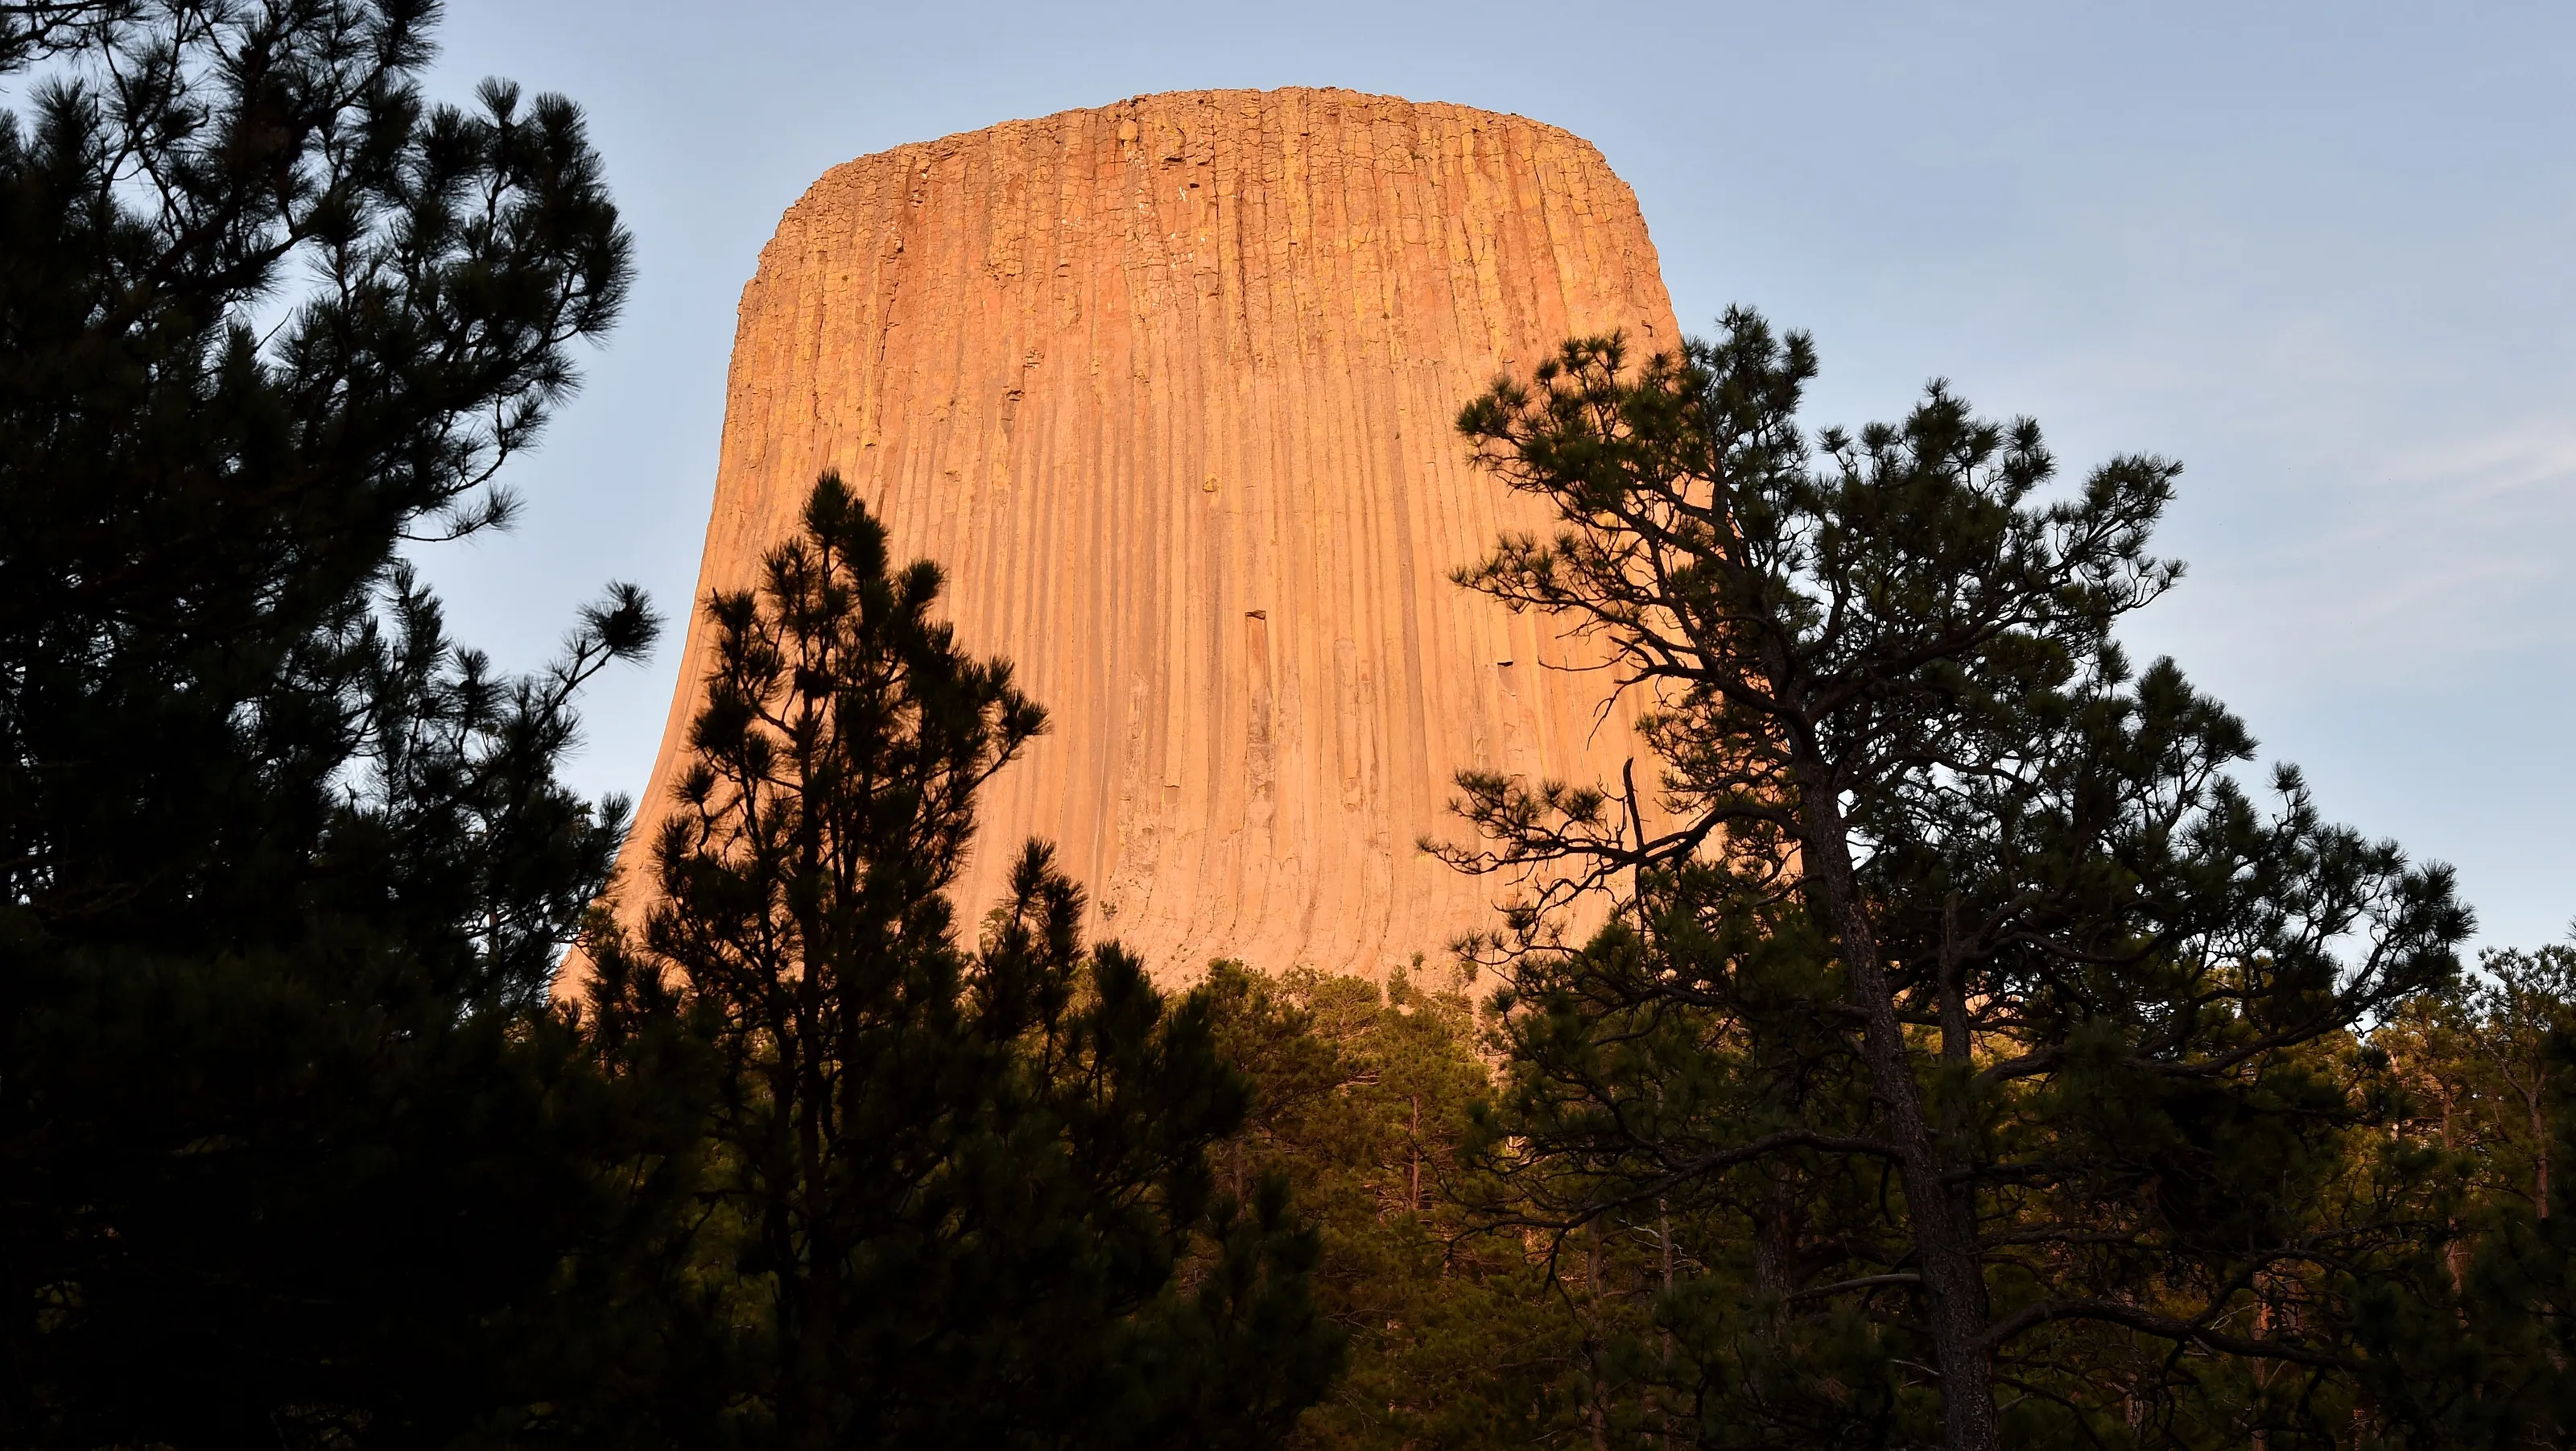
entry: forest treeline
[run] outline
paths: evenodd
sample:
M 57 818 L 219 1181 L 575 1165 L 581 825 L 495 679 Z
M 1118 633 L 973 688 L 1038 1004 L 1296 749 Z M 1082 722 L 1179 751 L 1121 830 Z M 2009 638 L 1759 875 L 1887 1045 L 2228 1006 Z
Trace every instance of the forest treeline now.
M 699 601 L 714 649 L 682 779 L 638 880 L 609 880 L 629 812 L 562 784 L 584 682 L 652 647 L 661 623 L 638 590 L 610 584 L 545 670 L 514 677 L 452 638 L 410 560 L 510 520 L 504 466 L 533 443 L 626 299 L 631 250 L 576 106 L 488 81 L 467 107 L 430 102 L 431 0 L 72 0 L 0 8 L 0 608 L 0 1443 L 12 1447 L 2287 1447 L 2548 1448 L 2575 1435 L 2576 949 L 2460 953 L 2474 926 L 2448 872 L 2330 821 L 2293 769 L 2256 774 L 2249 730 L 2167 661 L 2132 664 L 2116 627 L 2180 582 L 2150 546 L 2179 469 L 2138 455 L 2062 480 L 2035 423 L 1985 420 L 1938 384 L 1900 421 L 1845 433 L 1801 418 L 1814 347 L 1745 310 L 1668 357 L 1585 338 L 1465 410 L 1461 447 L 1556 516 L 1548 536 L 1501 539 L 1457 584 L 1591 635 L 1645 700 L 1648 757 L 1617 784 L 1460 775 L 1458 831 L 1426 846 L 1510 901 L 1489 930 L 1378 982 L 1220 961 L 1177 991 L 1084 927 L 1084 895 L 1042 844 L 975 840 L 976 793 L 1045 730 L 1044 708 L 940 623 L 941 571 L 891 554 L 882 523 L 831 474 L 747 590 Z M 969 920 L 949 894 L 971 849 L 1015 854 L 1008 900 Z

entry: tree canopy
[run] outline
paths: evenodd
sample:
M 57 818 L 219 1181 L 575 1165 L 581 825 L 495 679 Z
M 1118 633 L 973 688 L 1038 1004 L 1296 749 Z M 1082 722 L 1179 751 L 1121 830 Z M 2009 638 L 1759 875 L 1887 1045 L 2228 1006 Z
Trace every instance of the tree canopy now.
M 637 938 L 599 925 L 591 996 L 600 1031 L 618 1043 L 676 1029 L 707 1041 L 721 1066 L 710 1108 L 701 1251 L 736 1288 L 740 1382 L 725 1391 L 739 1433 L 784 1446 L 1254 1446 L 1275 1443 L 1331 1377 L 1340 1343 L 1307 1302 L 1314 1247 L 1275 1178 L 1218 1192 L 1206 1150 L 1242 1122 L 1248 1085 L 1220 1059 L 1205 996 L 1167 1000 L 1116 944 L 1084 946 L 1081 893 L 1036 841 L 1021 848 L 1006 900 L 965 944 L 948 897 L 973 834 L 975 793 L 1043 728 L 1044 713 L 1013 686 L 1007 663 L 972 658 L 934 616 L 942 578 L 931 563 L 891 564 L 884 527 L 828 472 L 810 496 L 801 533 L 767 554 L 758 590 L 712 596 L 713 660 L 674 810 L 655 845 L 651 904 Z
M 574 347 L 608 328 L 626 295 L 629 247 L 576 107 L 494 81 L 465 109 L 426 99 L 430 4 L 272 3 L 12 5 L 0 19 L 0 54 L 19 103 L 0 124 L 0 970 L 0 1407 L 0 1439 L 16 1446 L 428 1440 L 530 1420 L 552 1390 L 543 1347 L 562 1343 L 564 1267 L 615 1239 L 627 1207 L 592 1170 L 646 1146 L 615 1085 L 587 1071 L 569 1028 L 538 1013 L 555 958 L 607 874 L 623 807 L 581 800 L 556 778 L 584 680 L 650 645 L 655 620 L 638 592 L 617 585 L 577 623 L 551 670 L 513 679 L 445 638 L 439 606 L 404 562 L 409 543 L 497 526 L 509 510 L 495 477 L 574 386 Z
M 2150 456 L 2116 458 L 2064 489 L 2035 422 L 1986 422 L 1938 382 L 1902 423 L 1810 431 L 1797 416 L 1814 349 L 1739 309 L 1717 340 L 1631 368 L 1616 338 L 1572 342 L 1526 386 L 1504 382 L 1467 409 L 1460 426 L 1502 481 L 1555 507 L 1555 536 L 1507 538 L 1462 584 L 1589 631 L 1654 703 L 1643 730 L 1663 769 L 1650 800 L 1467 773 L 1463 807 L 1485 844 L 1450 854 L 1466 868 L 1523 872 L 1535 889 L 1485 951 L 1509 974 L 1516 1119 L 1501 1164 L 1558 1233 L 1640 1206 L 1731 1209 L 1756 1248 L 1757 1290 L 1784 1313 L 1829 1320 L 1863 1306 L 1881 1366 L 1925 1365 L 1949 1446 L 1999 1445 L 2008 1402 L 2027 1435 L 2078 1436 L 2109 1414 L 2132 1426 L 2186 1398 L 2156 1343 L 2275 1373 L 2358 1368 L 2316 1326 L 2350 1322 L 2352 1275 L 2399 1225 L 2343 1180 L 2365 1119 L 2353 1033 L 2455 976 L 2470 921 L 2447 872 L 2323 821 L 2295 770 L 2274 773 L 2268 807 L 2237 783 L 2252 737 L 2167 660 L 2134 670 L 2112 630 L 2180 577 L 2148 544 L 2178 469 Z M 1570 951 L 1551 940 L 1552 907 L 1580 890 L 1615 894 L 1611 930 Z
M 428 98 L 435 0 L 59 0 L 0 14 L 0 917 L 0 1444 L 36 1447 L 882 1446 L 1459 1448 L 1528 1445 L 2531 1448 L 2576 1436 L 2576 948 L 2493 949 L 2462 965 L 2473 922 L 2447 870 L 2331 822 L 2295 769 L 2256 774 L 2251 731 L 2166 659 L 2136 667 L 2117 632 L 2182 578 L 2151 546 L 2180 468 L 2137 454 L 2063 480 L 2034 421 L 1985 419 L 1937 382 L 1900 421 L 1845 432 L 1804 420 L 1815 348 L 1743 309 L 1672 357 L 1587 338 L 1468 406 L 1459 423 L 1479 462 L 1555 518 L 1460 572 L 1461 586 L 1592 635 L 1647 703 L 1645 779 L 1575 785 L 1466 772 L 1471 845 L 1433 850 L 1522 891 L 1459 958 L 1363 981 L 1287 964 L 1147 964 L 1084 933 L 1084 894 L 1042 842 L 1014 843 L 1009 896 L 987 915 L 954 897 L 982 789 L 1045 728 L 1044 711 L 943 624 L 938 566 L 896 561 L 880 518 L 830 474 L 752 588 L 703 601 L 714 651 L 680 789 L 639 880 L 610 883 L 628 812 L 562 781 L 584 683 L 651 648 L 659 623 L 640 591 L 611 583 L 544 670 L 514 677 L 448 636 L 420 552 L 510 522 L 507 464 L 533 446 L 626 300 L 631 250 L 577 106 L 487 80 L 466 106 Z M 562 953 L 580 942 L 587 991 L 553 1000 Z

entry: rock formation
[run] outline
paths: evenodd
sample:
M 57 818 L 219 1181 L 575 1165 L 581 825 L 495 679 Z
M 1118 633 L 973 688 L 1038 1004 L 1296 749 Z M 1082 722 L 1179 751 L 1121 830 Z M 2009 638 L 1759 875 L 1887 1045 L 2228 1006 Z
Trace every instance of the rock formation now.
M 747 585 L 760 553 L 789 531 L 819 470 L 835 465 L 887 520 L 898 552 L 939 562 L 962 641 L 1012 659 L 1053 730 L 987 791 L 977 859 L 959 906 L 969 922 L 991 903 L 1019 839 L 1042 834 L 1092 894 L 1094 931 L 1121 939 L 1167 976 L 1186 976 L 1211 956 L 1375 974 L 1491 920 L 1504 884 L 1460 876 L 1416 849 L 1421 835 L 1457 832 L 1443 809 L 1461 767 L 1610 782 L 1635 750 L 1628 708 L 1602 711 L 1608 687 L 1583 646 L 1448 582 L 1504 530 L 1542 527 L 1541 513 L 1469 466 L 1453 418 L 1498 373 L 1526 373 L 1568 335 L 1622 328 L 1642 352 L 1674 345 L 1677 328 L 1634 197 L 1587 142 L 1523 118 L 1330 90 L 1161 94 L 903 147 L 836 167 L 787 212 L 743 294 L 699 592 Z M 696 707 L 709 641 L 693 618 L 669 722 L 628 855 L 637 881 Z

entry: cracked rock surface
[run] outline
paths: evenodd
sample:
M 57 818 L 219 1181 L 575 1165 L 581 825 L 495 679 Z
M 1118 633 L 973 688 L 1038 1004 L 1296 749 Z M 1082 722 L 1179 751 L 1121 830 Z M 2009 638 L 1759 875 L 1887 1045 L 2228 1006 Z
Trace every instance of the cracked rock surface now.
M 1469 766 L 1611 786 L 1637 747 L 1633 701 L 1613 704 L 1588 648 L 1448 582 L 1507 529 L 1543 529 L 1545 513 L 1469 466 L 1455 414 L 1500 372 L 1524 377 L 1568 335 L 1622 329 L 1640 358 L 1679 336 L 1635 197 L 1587 142 L 1528 119 L 1327 89 L 1158 94 L 899 148 L 835 167 L 786 213 L 742 296 L 714 499 L 696 597 L 750 584 L 761 552 L 789 532 L 819 470 L 834 465 L 888 522 L 899 559 L 926 554 L 948 573 L 947 608 L 970 649 L 1008 657 L 1054 724 L 985 794 L 978 850 L 957 904 L 967 924 L 992 904 L 1020 839 L 1043 835 L 1091 895 L 1094 934 L 1119 938 L 1173 982 L 1217 956 L 1377 976 L 1491 921 L 1507 883 L 1461 876 L 1415 848 L 1425 833 L 1454 839 L 1452 774 Z M 710 641 L 693 618 L 667 730 L 627 853 L 626 880 L 638 882 L 697 703 Z

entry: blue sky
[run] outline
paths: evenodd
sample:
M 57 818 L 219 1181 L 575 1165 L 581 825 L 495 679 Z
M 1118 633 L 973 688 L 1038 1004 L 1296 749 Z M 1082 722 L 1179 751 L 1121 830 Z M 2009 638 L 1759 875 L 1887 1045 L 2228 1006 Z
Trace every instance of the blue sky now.
M 1637 191 L 1686 328 L 1741 300 L 1816 336 L 1825 366 L 1810 412 L 1817 423 L 1893 417 L 1937 374 L 1989 413 L 2036 415 L 2069 473 L 2118 451 L 2156 451 L 2187 464 L 2162 547 L 2191 565 L 2183 587 L 2126 631 L 2140 657 L 2167 653 L 2252 723 L 2267 757 L 2303 764 L 2328 814 L 2457 866 L 2490 943 L 2561 938 L 2576 904 L 2576 765 L 2567 748 L 2576 644 L 2576 7 L 2562 5 L 1598 4 L 940 5 L 451 0 L 437 90 L 459 100 L 486 74 L 568 94 L 585 105 L 639 248 L 634 304 L 541 451 L 514 474 L 531 506 L 514 534 L 429 555 L 459 635 L 518 667 L 542 662 L 577 605 L 610 577 L 641 581 L 672 614 L 687 607 L 709 503 L 736 296 L 781 211 L 831 164 L 905 142 L 1158 90 L 1324 84 L 1522 113 L 1588 137 Z M 594 691 L 578 781 L 592 791 L 641 789 L 677 670 L 676 646 Z

